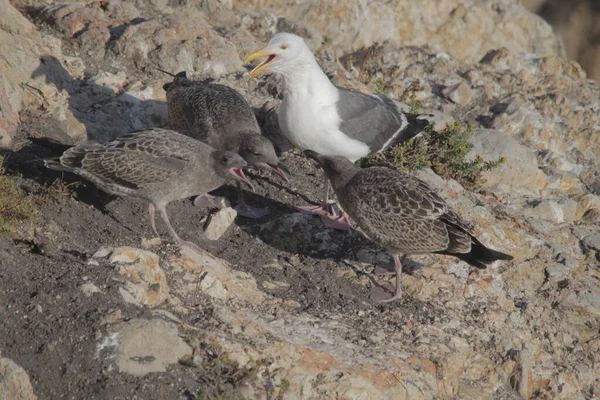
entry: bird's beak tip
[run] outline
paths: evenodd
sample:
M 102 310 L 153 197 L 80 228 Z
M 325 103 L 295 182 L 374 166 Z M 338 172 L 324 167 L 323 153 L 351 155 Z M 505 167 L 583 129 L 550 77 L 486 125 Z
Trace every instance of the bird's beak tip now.
M 257 166 L 274 172 L 281 177 L 288 183 L 291 181 L 284 171 L 286 171 L 289 175 L 289 171 L 285 166 L 281 165 L 272 165 L 265 162 L 261 162 L 256 164 Z
M 286 183 L 290 183 L 290 180 L 286 173 L 285 173 L 283 169 L 278 166 L 273 167 L 274 171 L 286 181 Z M 288 173 L 289 175 L 289 171 L 287 171 Z
M 270 57 L 266 60 L 254 68 L 250 73 L 250 78 L 255 78 L 259 73 L 259 72 L 266 68 L 272 60 L 273 55 L 269 53 L 264 48 L 254 52 L 250 54 L 244 59 L 244 65 L 253 60 L 261 58 Z

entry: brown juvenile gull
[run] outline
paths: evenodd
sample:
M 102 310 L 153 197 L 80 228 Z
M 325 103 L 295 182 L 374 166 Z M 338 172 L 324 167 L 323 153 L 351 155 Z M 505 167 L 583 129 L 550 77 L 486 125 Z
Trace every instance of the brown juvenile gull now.
M 238 154 L 227 151 L 217 150 L 203 143 L 173 131 L 161 129 L 152 129 L 125 135 L 105 144 L 95 143 L 85 143 L 72 147 L 65 151 L 58 160 L 46 160 L 45 165 L 52 169 L 72 172 L 89 180 L 106 192 L 121 196 L 137 197 L 148 201 L 151 226 L 154 233 L 158 237 L 155 222 L 155 211 L 159 212 L 176 244 L 187 246 L 201 253 L 201 248 L 195 244 L 181 239 L 171 225 L 165 206 L 172 201 L 206 193 L 219 187 L 232 180 L 240 181 L 250 185 L 242 170 L 247 164 Z
M 245 63 L 255 59 L 266 57 L 266 59 L 251 72 L 250 76 L 255 77 L 261 71 L 278 73 L 282 75 L 285 83 L 285 94 L 278 113 L 279 124 L 284 135 L 297 147 L 303 150 L 313 150 L 325 155 L 342 156 L 354 161 L 366 156 L 383 151 L 393 145 L 411 139 L 420 133 L 428 124 L 427 120 L 418 118 L 417 114 L 408 114 L 400 112 L 393 100 L 384 95 L 371 95 L 334 86 L 319 66 L 314 56 L 301 37 L 288 33 L 278 33 L 273 36 L 264 48 L 251 54 L 245 59 Z M 322 204 L 317 207 L 302 207 L 304 211 L 320 215 L 327 228 L 349 229 L 348 220 L 344 214 L 341 218 L 334 216 L 329 203 L 329 186 L 326 178 L 324 184 L 324 196 Z
M 308 156 L 315 159 L 321 165 L 335 192 L 342 207 L 365 233 L 370 238 L 384 247 L 393 255 L 396 275 L 396 283 L 395 294 L 391 297 L 377 300 L 386 302 L 401 298 L 402 294 L 401 283 L 402 262 L 408 254 L 436 253 L 455 256 L 471 265 L 481 269 L 496 260 L 513 260 L 512 256 L 487 248 L 474 235 L 472 231 L 432 188 L 425 182 L 409 174 L 381 167 L 373 167 L 361 169 L 344 157 L 323 156 L 313 151 L 305 151 Z
M 236 152 L 250 165 L 273 171 L 287 180 L 286 176 L 279 166 L 279 161 L 272 143 L 262 135 L 254 114 L 247 102 L 237 91 L 224 85 L 192 81 L 186 78 L 186 72 L 181 72 L 173 76 L 175 80 L 163 86 L 167 94 L 168 116 L 170 128 L 219 149 Z M 270 212 L 266 209 L 252 208 L 245 203 L 240 185 L 238 183 L 238 193 L 239 201 L 236 207 L 238 214 L 252 218 L 260 218 Z M 194 204 L 204 204 L 206 199 L 200 196 Z

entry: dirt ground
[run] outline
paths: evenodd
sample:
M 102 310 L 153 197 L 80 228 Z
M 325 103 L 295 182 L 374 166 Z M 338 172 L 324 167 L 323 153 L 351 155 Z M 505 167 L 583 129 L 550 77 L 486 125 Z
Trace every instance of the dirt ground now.
M 50 123 L 34 113 L 24 115 L 17 143 L 19 150 L 6 155 L 6 174 L 17 178 L 22 189 L 35 197 L 39 214 L 32 223 L 27 235 L 23 232 L 0 240 L 0 346 L 3 356 L 12 359 L 29 373 L 35 391 L 40 399 L 84 398 L 107 399 L 193 398 L 202 383 L 194 373 L 179 365 L 171 367 L 167 373 L 139 378 L 119 373 L 107 358 L 99 357 L 96 351 L 103 318 L 119 307 L 127 319 L 141 317 L 149 313 L 147 309 L 123 305 L 112 266 L 89 266 L 86 261 L 102 246 L 140 246 L 142 238 L 152 237 L 147 218 L 147 205 L 141 201 L 108 196 L 90 183 L 77 176 L 46 169 L 40 160 L 55 155 L 52 151 L 27 142 L 27 137 L 44 135 L 63 141 Z M 322 175 L 313 162 L 296 153 L 288 153 L 282 158 L 292 174 L 292 183 L 287 187 L 280 179 L 261 173 L 249 173 L 257 192 L 246 194 L 248 204 L 269 207 L 273 212 L 259 221 L 238 217 L 235 223 L 219 241 L 209 241 L 202 234 L 202 218 L 211 211 L 193 207 L 191 199 L 171 203 L 168 208 L 172 223 L 182 238 L 194 241 L 213 254 L 228 261 L 237 269 L 250 273 L 260 284 L 266 280 L 287 282 L 290 288 L 269 291 L 274 295 L 301 303 L 299 311 L 318 316 L 341 313 L 354 328 L 347 337 L 358 344 L 378 330 L 394 332 L 409 320 L 423 324 L 444 318 L 441 308 L 408 298 L 390 305 L 380 305 L 369 300 L 369 288 L 345 272 L 357 268 L 346 261 L 356 259 L 357 249 L 378 247 L 356 232 L 330 231 L 334 250 L 320 251 L 302 231 L 283 239 L 270 222 L 295 211 L 294 207 L 320 200 Z M 86 297 L 78 287 L 91 280 L 110 296 Z M 210 311 L 209 302 L 201 299 L 200 303 L 209 307 L 196 315 L 178 316 L 190 324 L 201 325 Z M 220 188 L 215 193 L 235 200 L 235 187 Z M 164 244 L 152 250 L 160 254 L 178 251 L 173 245 Z M 280 263 L 282 269 L 264 268 L 271 263 Z M 166 230 L 159 222 L 159 233 L 168 239 Z M 368 269 L 360 272 L 375 282 Z

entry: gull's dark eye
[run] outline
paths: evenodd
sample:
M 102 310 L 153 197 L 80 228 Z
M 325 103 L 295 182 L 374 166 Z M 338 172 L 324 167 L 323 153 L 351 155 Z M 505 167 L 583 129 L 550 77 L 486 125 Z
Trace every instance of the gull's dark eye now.
M 284 45 L 286 44 L 282 45 L 281 44 L 280 49 L 284 50 L 288 48 L 288 45 Z
M 221 160 L 224 163 L 228 163 L 230 160 L 230 156 L 226 154 L 224 155 L 222 155 Z
M 252 152 L 253 155 L 258 156 L 262 154 L 259 152 Z

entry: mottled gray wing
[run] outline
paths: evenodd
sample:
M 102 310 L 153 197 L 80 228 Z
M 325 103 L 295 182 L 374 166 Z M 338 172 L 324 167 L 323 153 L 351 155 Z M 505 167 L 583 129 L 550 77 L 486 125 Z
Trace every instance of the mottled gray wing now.
M 338 88 L 339 94 L 337 109 L 341 119 L 340 130 L 348 136 L 367 144 L 371 153 L 380 151 L 392 142 L 398 142 L 408 140 L 413 136 L 402 137 L 407 130 L 408 123 L 405 116 L 401 114 L 392 100 L 383 95 L 373 96 L 362 93 L 341 88 Z
M 408 253 L 430 252 L 446 250 L 450 241 L 447 225 L 441 219 L 448 211 L 448 207 L 441 197 L 426 183 L 413 176 L 384 168 L 369 168 L 361 171 L 350 181 L 340 199 L 343 207 L 368 235 L 386 247 Z
M 260 133 L 260 129 L 252 110 L 243 97 L 235 90 L 223 85 L 195 82 L 191 85 L 173 88 L 168 92 L 169 123 L 171 128 L 217 147 L 225 137 L 243 130 Z
M 196 85 L 191 83 L 184 85 L 179 85 L 171 87 L 167 93 L 168 114 L 169 126 L 171 129 L 191 137 L 208 143 L 212 143 L 218 135 L 212 121 L 211 116 L 206 106 L 205 91 L 203 85 Z
M 82 161 L 81 169 L 87 173 L 107 184 L 117 184 L 132 189 L 138 189 L 150 184 L 167 181 L 175 178 L 182 173 L 187 163 L 177 159 L 161 158 L 144 153 L 119 149 L 113 149 L 109 148 L 104 150 L 94 151 L 86 154 Z
M 471 235 L 474 235 L 474 233 L 471 226 L 463 221 L 455 212 L 449 209 L 447 213 L 446 213 L 441 217 L 447 224 L 452 225 L 463 231 L 464 231 Z
M 213 148 L 203 143 L 182 134 L 169 130 L 156 128 L 152 129 L 134 132 L 124 135 L 106 144 L 106 148 L 120 148 L 144 153 L 158 157 L 177 159 L 188 162 L 199 154 L 210 154 Z
M 218 126 L 222 127 L 227 131 L 233 130 L 237 131 L 242 130 L 252 130 L 260 134 L 260 129 L 253 110 L 241 94 L 234 89 L 225 85 L 211 84 L 209 86 L 212 104 L 211 109 L 214 109 L 215 118 L 215 122 Z M 227 127 L 234 125 L 231 129 Z
M 432 187 L 422 180 L 412 175 L 386 168 L 372 167 L 360 171 L 352 181 L 352 187 L 369 187 L 377 192 L 377 199 L 370 199 L 377 202 L 380 207 L 390 207 L 397 208 L 402 205 L 402 215 L 411 218 L 434 220 L 438 219 L 449 211 L 447 204 Z
M 137 189 L 146 185 L 171 179 L 181 174 L 187 165 L 194 153 L 189 149 L 176 144 L 181 135 L 170 135 L 171 131 L 157 130 L 152 130 L 124 136 L 104 145 L 84 145 L 76 146 L 66 151 L 60 159 L 62 165 L 71 169 L 85 177 L 109 185 L 118 185 L 131 189 Z M 160 137 L 161 133 L 166 133 L 166 137 Z

